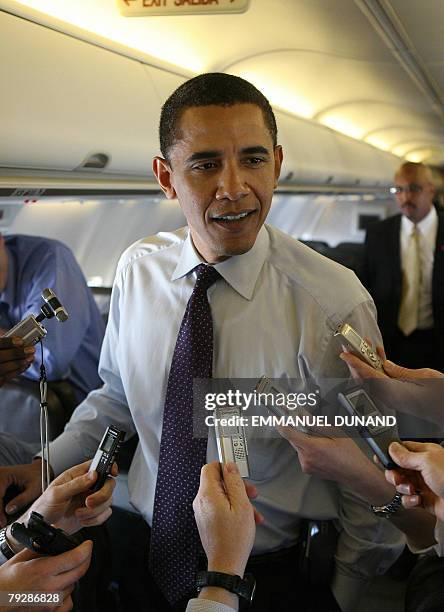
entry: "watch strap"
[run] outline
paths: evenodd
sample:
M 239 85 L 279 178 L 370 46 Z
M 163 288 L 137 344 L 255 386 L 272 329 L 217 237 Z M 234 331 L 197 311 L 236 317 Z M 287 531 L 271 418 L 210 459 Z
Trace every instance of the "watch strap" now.
M 386 505 L 378 506 L 371 505 L 371 509 L 375 515 L 380 517 L 389 518 L 397 512 L 402 505 L 402 494 L 397 492 L 394 496 L 392 500 Z
M 250 574 L 245 574 L 244 578 L 242 578 L 238 575 L 233 575 L 220 572 L 202 571 L 197 574 L 197 589 L 199 593 L 203 587 L 211 587 L 211 586 L 225 589 L 237 595 L 250 603 L 252 601 L 255 589 L 255 584 L 254 577 Z
M 11 548 L 7 540 L 6 535 L 7 527 L 5 527 L 0 530 L 0 550 L 6 559 L 10 559 L 15 556 L 15 551 Z

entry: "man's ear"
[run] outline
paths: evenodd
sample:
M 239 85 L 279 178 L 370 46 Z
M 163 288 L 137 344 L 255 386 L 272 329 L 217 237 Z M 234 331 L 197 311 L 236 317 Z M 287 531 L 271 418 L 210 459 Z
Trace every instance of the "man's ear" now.
M 173 199 L 177 197 L 174 187 L 172 186 L 171 177 L 172 170 L 169 162 L 160 156 L 156 156 L 153 160 L 153 171 L 160 186 L 165 195 L 169 199 Z
M 281 145 L 277 145 L 274 149 L 275 171 L 275 179 L 274 188 L 276 188 L 278 183 L 279 178 L 282 164 L 283 160 L 283 150 Z

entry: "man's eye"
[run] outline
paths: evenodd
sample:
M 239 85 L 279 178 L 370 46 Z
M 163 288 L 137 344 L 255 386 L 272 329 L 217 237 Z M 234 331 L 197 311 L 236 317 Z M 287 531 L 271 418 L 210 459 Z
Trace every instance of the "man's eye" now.
M 200 163 L 193 166 L 193 170 L 205 171 L 214 169 L 218 165 L 214 162 L 203 162 L 205 163 Z
M 258 157 L 250 157 L 245 159 L 246 163 L 251 166 L 258 166 L 265 162 L 266 161 L 264 158 Z

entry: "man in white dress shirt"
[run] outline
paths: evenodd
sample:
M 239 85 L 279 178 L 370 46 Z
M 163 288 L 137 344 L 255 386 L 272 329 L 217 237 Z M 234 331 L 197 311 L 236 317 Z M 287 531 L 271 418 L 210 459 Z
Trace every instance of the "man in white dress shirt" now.
M 327 259 L 282 232 L 264 224 L 279 176 L 282 160 L 274 115 L 266 98 L 248 82 L 233 76 L 218 73 L 196 76 L 176 90 L 163 106 L 160 128 L 161 156 L 154 158 L 153 169 L 166 198 L 178 198 L 189 227 L 140 240 L 123 254 L 117 270 L 99 371 L 105 386 L 95 391 L 78 407 L 62 435 L 51 444 L 51 463 L 55 475 L 86 457 L 92 456 L 105 428 L 111 422 L 132 434 L 138 432 L 140 440 L 129 474 L 130 502 L 152 525 L 167 383 L 181 321 L 196 282 L 196 266 L 212 263 L 220 276 L 207 292 L 213 323 L 213 354 L 212 373 L 214 378 L 301 378 L 297 356 L 303 356 L 313 378 L 318 379 L 348 376 L 332 331 L 345 320 L 380 345 L 373 301 L 352 272 Z M 335 559 L 335 568 L 330 586 L 342 610 L 349 612 L 356 610 L 357 601 L 370 577 L 385 571 L 398 556 L 403 543 L 392 525 L 373 516 L 366 501 L 347 487 L 304 474 L 289 443 L 271 433 L 269 437 L 249 440 L 250 474 L 260 493 L 255 504 L 266 520 L 258 527 L 253 553 L 263 564 L 262 592 L 254 610 L 294 610 L 297 604 L 307 611 L 318 593 L 298 582 L 296 556 L 301 518 L 336 519 L 340 530 Z M 37 493 L 38 460 L 30 467 L 20 502 Z M 209 433 L 206 461 L 218 459 L 213 431 Z M 288 555 L 288 562 L 278 563 L 276 555 Z M 337 609 L 333 602 L 323 609 Z M 388 498 L 374 503 L 389 503 Z

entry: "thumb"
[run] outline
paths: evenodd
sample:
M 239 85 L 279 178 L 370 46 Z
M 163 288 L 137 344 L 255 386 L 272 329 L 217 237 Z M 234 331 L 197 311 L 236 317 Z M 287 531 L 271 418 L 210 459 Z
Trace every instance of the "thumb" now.
M 423 462 L 423 457 L 424 453 L 416 452 L 412 452 L 407 449 L 402 445 L 396 442 L 392 442 L 389 447 L 389 451 L 390 455 L 400 468 L 401 467 L 407 469 L 417 470 L 421 470 Z
M 234 462 L 230 462 L 224 465 L 223 474 L 224 482 L 227 495 L 230 501 L 249 500 L 246 492 L 244 483 L 239 473 L 237 466 Z
M 389 360 L 385 360 L 383 364 L 383 368 L 386 374 L 392 378 L 398 379 L 401 378 L 410 378 L 411 369 L 406 368 L 398 365 Z
M 36 553 L 26 548 L 25 548 L 19 552 L 10 560 L 14 562 L 14 563 L 18 563 L 28 561 L 37 558 L 38 556 Z

